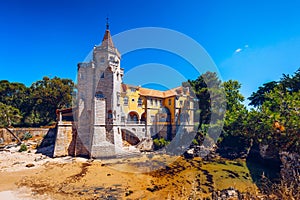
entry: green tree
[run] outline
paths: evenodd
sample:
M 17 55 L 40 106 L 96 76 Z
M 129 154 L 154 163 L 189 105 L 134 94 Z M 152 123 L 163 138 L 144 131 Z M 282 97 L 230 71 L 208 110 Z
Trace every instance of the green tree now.
M 284 74 L 279 82 L 271 82 L 267 88 L 265 83 L 255 94 L 260 94 L 261 101 L 256 101 L 258 98 L 253 98 L 252 105 L 257 106 L 257 111 L 252 110 L 248 116 L 248 126 L 247 128 L 248 132 L 257 142 L 271 145 L 278 148 L 278 150 L 286 150 L 292 152 L 299 152 L 300 139 L 299 135 L 300 131 L 300 94 L 299 90 L 300 84 L 300 70 L 298 69 L 293 76 Z M 255 97 L 255 95 L 251 96 Z
M 253 92 L 251 96 L 248 98 L 250 101 L 249 105 L 251 105 L 255 107 L 257 107 L 261 106 L 264 102 L 266 99 L 267 101 L 267 97 L 266 95 L 272 91 L 277 85 L 277 83 L 276 81 L 273 81 L 266 83 L 259 87 L 260 88 L 256 91 L 258 92 Z
M 221 85 L 221 81 L 218 77 L 216 73 L 210 72 L 206 72 L 200 76 L 195 80 L 190 80 L 188 81 L 197 99 L 197 109 L 196 113 L 198 118 L 199 124 L 198 129 L 202 131 L 206 129 L 208 124 L 215 124 L 216 122 L 211 123 L 212 114 L 214 115 L 214 119 L 222 120 L 223 115 L 221 111 L 225 110 L 224 103 L 225 98 L 224 91 Z
M 268 94 L 267 96 L 269 100 L 265 101 L 262 106 L 260 115 L 262 123 L 264 127 L 261 127 L 260 132 L 256 135 L 259 141 L 268 144 L 272 144 L 281 150 L 285 150 L 291 152 L 296 152 L 300 153 L 300 139 L 299 135 L 300 131 L 300 91 L 291 93 L 283 91 L 283 86 L 281 85 Z
M 247 116 L 248 112 L 246 108 L 243 103 L 244 99 L 243 95 L 240 92 L 241 85 L 238 81 L 230 80 L 223 83 L 224 90 L 225 90 L 227 106 L 224 123 L 224 128 L 223 128 L 225 136 L 226 135 L 245 135 L 246 130 L 245 129 L 247 122 Z
M 9 127 L 18 123 L 19 123 L 21 118 L 22 118 L 19 110 L 16 108 L 12 106 L 8 105 L 6 105 L 0 102 L 0 127 Z
M 74 84 L 72 80 L 68 79 L 63 79 L 56 77 L 52 79 L 44 76 L 43 80 L 38 81 L 32 84 L 30 88 L 30 104 L 32 104 L 32 111 L 33 123 L 37 125 L 46 125 L 56 120 L 56 112 L 55 114 L 56 109 L 66 108 L 72 106 L 72 96 L 74 88 Z

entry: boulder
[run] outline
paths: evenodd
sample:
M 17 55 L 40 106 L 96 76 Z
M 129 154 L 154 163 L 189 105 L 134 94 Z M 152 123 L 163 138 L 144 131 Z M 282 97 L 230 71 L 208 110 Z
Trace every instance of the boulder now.
M 150 138 L 144 138 L 140 141 L 141 142 L 137 144 L 136 147 L 138 149 L 141 151 L 152 151 L 153 149 L 153 140 Z

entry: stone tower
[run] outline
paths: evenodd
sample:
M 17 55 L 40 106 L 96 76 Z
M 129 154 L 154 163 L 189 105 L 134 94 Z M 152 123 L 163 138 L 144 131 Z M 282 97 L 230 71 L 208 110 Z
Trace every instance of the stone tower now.
M 95 46 L 93 50 L 93 57 L 91 61 L 86 63 L 79 63 L 78 66 L 78 119 L 77 132 L 78 132 L 76 148 L 76 155 L 81 156 L 85 156 L 97 158 L 109 157 L 113 157 L 122 151 L 122 136 L 120 127 L 121 109 L 120 102 L 121 86 L 123 74 L 123 69 L 120 68 L 120 54 L 113 44 L 108 23 L 102 42 L 99 46 Z

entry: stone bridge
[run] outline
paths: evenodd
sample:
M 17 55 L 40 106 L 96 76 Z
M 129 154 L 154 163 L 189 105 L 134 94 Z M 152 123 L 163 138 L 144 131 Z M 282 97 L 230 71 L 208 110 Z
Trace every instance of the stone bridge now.
M 144 138 L 149 137 L 149 129 L 147 132 L 147 126 L 144 124 L 121 124 L 120 127 L 123 133 L 124 131 L 126 135 L 134 137 L 137 137 L 139 140 L 140 141 Z

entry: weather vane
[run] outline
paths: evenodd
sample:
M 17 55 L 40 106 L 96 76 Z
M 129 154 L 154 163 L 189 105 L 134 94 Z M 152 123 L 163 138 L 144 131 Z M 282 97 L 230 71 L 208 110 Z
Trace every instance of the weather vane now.
M 106 20 L 106 28 L 108 31 L 109 27 L 109 19 L 107 15 Z

